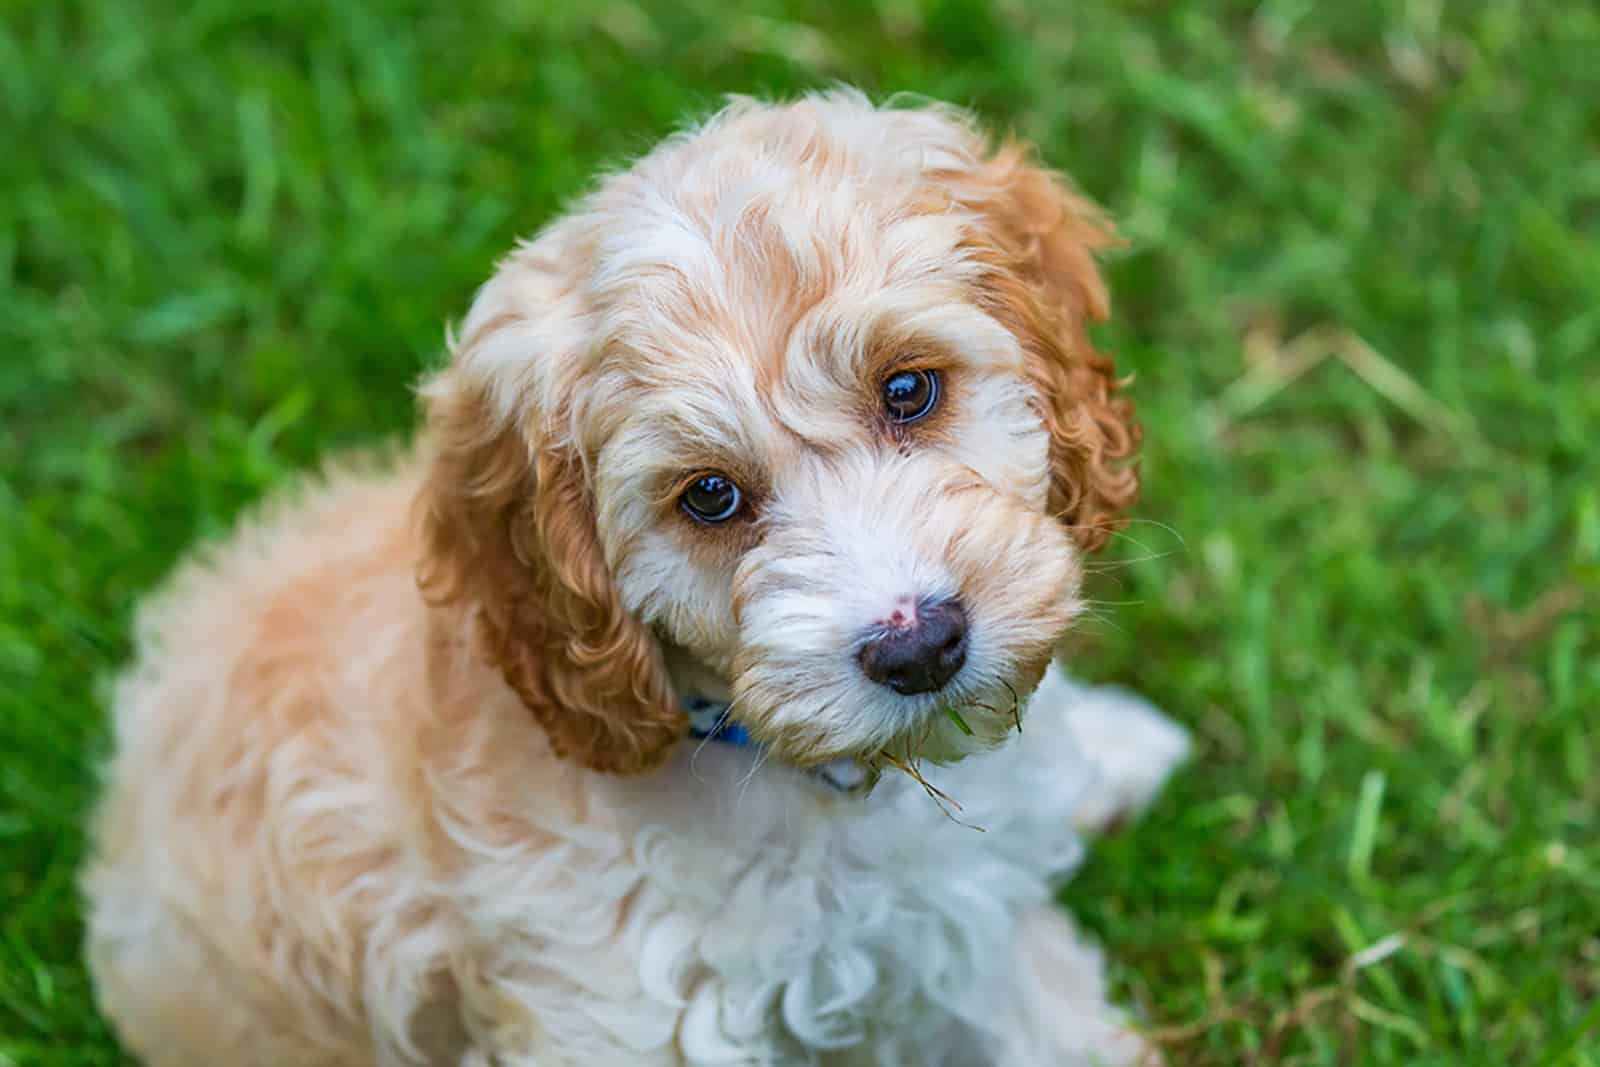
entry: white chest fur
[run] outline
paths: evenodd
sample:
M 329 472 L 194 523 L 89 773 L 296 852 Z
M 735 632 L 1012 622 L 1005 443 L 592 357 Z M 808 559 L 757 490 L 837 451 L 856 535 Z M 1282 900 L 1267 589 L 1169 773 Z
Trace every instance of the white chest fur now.
M 843 795 L 791 769 L 761 764 L 758 751 L 713 743 L 687 746 L 661 774 L 635 780 L 607 780 L 606 803 L 629 815 L 622 831 L 572 839 L 541 872 L 521 872 L 541 885 L 525 896 L 504 884 L 477 898 L 488 906 L 478 918 L 486 949 L 483 1013 L 499 1031 L 495 1046 L 528 1050 L 493 1062 L 549 1063 L 539 1049 L 559 1048 L 574 1063 L 802 1063 L 925 1064 L 982 1062 L 1016 1036 L 1005 1033 L 1029 992 L 1018 988 L 1017 927 L 1024 917 L 1049 905 L 1052 888 L 1074 868 L 1083 850 L 1075 825 L 1081 812 L 1118 784 L 1102 779 L 1102 760 L 1082 750 L 1107 741 L 1074 728 L 1073 716 L 1105 691 L 1083 690 L 1053 669 L 1034 698 L 1020 738 L 948 768 L 927 768 L 932 781 L 963 806 L 958 824 L 915 783 L 893 771 L 865 799 Z M 1184 750 L 1182 734 L 1144 707 L 1129 703 L 1133 739 L 1144 729 L 1155 784 Z M 561 1011 L 527 1019 L 514 1009 L 519 985 L 537 986 L 540 1006 L 567 999 Z M 511 906 L 516 899 L 541 901 L 537 916 Z

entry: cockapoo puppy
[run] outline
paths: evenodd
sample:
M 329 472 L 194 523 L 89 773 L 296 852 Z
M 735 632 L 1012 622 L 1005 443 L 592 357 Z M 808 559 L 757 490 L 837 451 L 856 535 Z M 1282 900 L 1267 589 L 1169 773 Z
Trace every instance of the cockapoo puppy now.
M 115 745 L 87 872 L 90 960 L 102 1005 L 127 1047 L 151 1065 L 630 1065 L 661 1064 L 1058 1065 L 1139 1062 L 1147 1048 L 1107 999 L 1099 958 L 1052 905 L 1052 888 L 1080 857 L 1076 828 L 1142 804 L 1184 751 L 1184 734 L 1135 699 L 1073 685 L 1050 664 L 1080 607 L 1081 555 L 1103 544 L 1136 492 L 1130 404 L 1085 330 L 1108 311 L 1092 256 L 1111 239 L 1101 215 L 1014 142 L 996 148 L 950 107 L 885 108 L 838 90 L 779 105 L 740 100 L 616 174 L 499 265 L 452 342 L 452 360 L 422 388 L 428 423 L 414 457 L 336 469 L 185 566 L 139 618 L 137 658 L 115 692 Z

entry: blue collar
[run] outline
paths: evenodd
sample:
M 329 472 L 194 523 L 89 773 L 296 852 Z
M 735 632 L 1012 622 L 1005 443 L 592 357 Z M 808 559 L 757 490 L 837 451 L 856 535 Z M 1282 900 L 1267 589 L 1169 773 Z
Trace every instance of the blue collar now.
M 685 701 L 684 706 L 690 725 L 690 737 L 701 741 L 722 743 L 737 748 L 760 749 L 760 744 L 751 738 L 745 727 L 730 718 L 730 704 L 694 695 Z M 864 767 L 849 758 L 811 768 L 807 773 L 840 793 L 863 795 L 871 790 L 877 779 L 877 772 Z
M 755 747 L 755 743 L 744 727 L 729 716 L 730 704 L 703 697 L 695 696 L 685 701 L 685 708 L 690 724 L 690 736 L 696 739 L 714 741 L 737 747 Z

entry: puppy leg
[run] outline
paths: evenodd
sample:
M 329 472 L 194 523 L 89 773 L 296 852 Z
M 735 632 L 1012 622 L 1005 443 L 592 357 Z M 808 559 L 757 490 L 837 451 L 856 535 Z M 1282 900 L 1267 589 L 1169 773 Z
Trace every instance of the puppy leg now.
M 1157 1067 L 1162 1062 L 1158 1051 L 1133 1030 L 1126 1014 L 1108 1001 L 1101 951 L 1078 934 L 1065 914 L 1046 905 L 1024 916 L 1018 924 L 1015 954 L 1015 990 L 1005 1034 L 994 1062 L 1012 1067 Z

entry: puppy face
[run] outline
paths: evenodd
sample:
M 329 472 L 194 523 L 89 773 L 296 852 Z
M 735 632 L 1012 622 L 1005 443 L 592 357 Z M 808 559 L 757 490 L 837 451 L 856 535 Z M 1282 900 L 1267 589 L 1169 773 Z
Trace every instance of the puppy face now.
M 1078 550 L 1098 546 L 1136 489 L 1131 472 L 1117 465 L 1137 444 L 1127 409 L 1083 328 L 1106 304 L 1090 255 L 1109 238 L 1092 211 L 1013 147 L 991 155 L 971 125 L 950 110 L 879 111 L 854 94 L 828 94 L 785 106 L 738 103 L 696 130 L 668 141 L 508 260 L 475 302 L 451 366 L 427 387 L 436 460 L 421 502 L 428 548 L 422 583 L 438 600 L 470 607 L 488 658 L 497 663 L 564 753 L 603 769 L 638 770 L 660 758 L 685 727 L 676 703 L 691 671 L 727 688 L 735 716 L 782 758 L 800 765 L 882 752 L 947 759 L 1004 736 L 1077 609 Z

